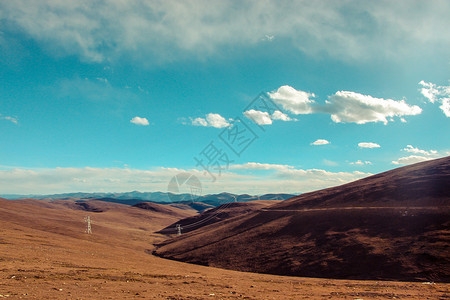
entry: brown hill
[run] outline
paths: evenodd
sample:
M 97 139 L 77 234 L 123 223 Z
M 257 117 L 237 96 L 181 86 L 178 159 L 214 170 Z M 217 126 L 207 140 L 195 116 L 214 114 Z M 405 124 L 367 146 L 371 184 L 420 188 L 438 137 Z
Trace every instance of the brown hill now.
M 151 211 L 156 212 L 178 217 L 178 218 L 182 218 L 187 216 L 191 216 L 197 214 L 197 211 L 191 208 L 190 209 L 184 208 L 175 207 L 170 205 L 161 204 L 150 202 L 143 202 L 133 205 L 133 207 L 134 207 Z
M 344 185 L 302 195 L 282 202 L 271 207 L 236 218 L 209 225 L 160 244 L 155 254 L 164 257 L 199 264 L 246 271 L 299 276 L 356 279 L 428 280 L 450 282 L 450 188 L 450 156 L 389 171 Z
M 159 232 L 165 234 L 173 234 L 177 233 L 176 225 L 178 224 L 182 226 L 182 232 L 186 233 L 211 224 L 217 223 L 221 221 L 244 215 L 261 209 L 277 203 L 282 202 L 277 200 L 254 200 L 256 201 L 240 202 L 230 202 L 208 210 L 200 214 L 185 218 L 174 223 L 168 226 Z
M 170 206 L 182 209 L 189 209 L 187 210 L 193 209 L 197 211 L 198 212 L 202 212 L 209 209 L 214 208 L 215 206 L 201 202 L 189 201 L 185 201 L 181 202 L 177 202 L 168 204 L 166 205 L 170 205 Z
M 92 213 L 68 207 L 65 203 L 53 203 L 35 200 L 15 201 L 0 199 L 0 298 L 23 299 L 213 299 L 351 299 L 359 298 L 368 299 L 443 299 L 450 291 L 449 285 L 437 283 L 355 281 L 289 277 L 240 272 L 201 266 L 163 259 L 149 254 L 153 248 L 151 244 L 164 239 L 156 231 L 176 221 L 175 217 L 128 206 L 118 206 L 102 212 Z M 92 234 L 83 233 L 86 226 L 83 220 L 88 213 L 92 218 Z

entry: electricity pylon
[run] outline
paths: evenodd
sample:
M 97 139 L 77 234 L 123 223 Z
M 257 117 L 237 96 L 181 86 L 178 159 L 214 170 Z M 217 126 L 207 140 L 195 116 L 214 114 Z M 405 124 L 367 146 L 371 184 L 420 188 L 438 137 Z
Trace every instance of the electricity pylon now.
M 90 216 L 86 216 L 85 218 L 85 222 L 87 223 L 86 233 L 88 234 L 92 234 L 91 225 L 91 221 Z
M 176 224 L 177 234 L 178 236 L 181 235 L 181 228 L 182 230 L 181 224 Z

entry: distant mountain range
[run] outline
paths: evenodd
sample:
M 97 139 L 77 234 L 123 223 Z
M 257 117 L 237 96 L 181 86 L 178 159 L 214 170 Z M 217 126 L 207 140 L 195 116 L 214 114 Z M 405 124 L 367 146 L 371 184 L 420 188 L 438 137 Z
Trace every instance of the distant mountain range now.
M 92 200 L 97 200 L 132 205 L 147 201 L 159 203 L 174 203 L 199 202 L 214 206 L 218 206 L 225 203 L 234 202 L 243 202 L 257 200 L 285 200 L 295 196 L 294 194 L 266 194 L 262 195 L 234 194 L 225 192 L 217 194 L 212 194 L 201 196 L 196 196 L 189 194 L 176 194 L 165 192 L 147 192 L 131 191 L 133 192 L 115 193 L 85 193 L 81 192 L 44 195 L 26 195 L 10 194 L 0 195 L 0 197 L 7 199 L 22 199 L 26 198 L 56 200 L 57 199 L 69 199 Z

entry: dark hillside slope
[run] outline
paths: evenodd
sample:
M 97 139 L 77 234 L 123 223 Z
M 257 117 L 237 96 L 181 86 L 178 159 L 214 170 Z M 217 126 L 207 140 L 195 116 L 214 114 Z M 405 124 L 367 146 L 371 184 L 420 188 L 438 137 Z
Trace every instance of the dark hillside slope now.
M 188 217 L 178 221 L 175 223 L 168 226 L 160 231 L 158 233 L 169 234 L 177 233 L 176 225 L 178 224 L 182 226 L 182 232 L 185 233 L 198 229 L 202 227 L 239 216 L 243 216 L 247 214 L 280 202 L 276 200 L 255 200 L 257 201 L 238 202 L 234 202 L 223 204 L 217 207 L 205 211 L 200 214 Z
M 389 280 L 414 280 L 450 282 L 450 156 L 392 170 L 344 185 L 302 195 L 246 215 L 203 227 L 160 244 L 156 254 L 168 258 L 194 263 L 246 271 L 287 275 L 335 278 Z

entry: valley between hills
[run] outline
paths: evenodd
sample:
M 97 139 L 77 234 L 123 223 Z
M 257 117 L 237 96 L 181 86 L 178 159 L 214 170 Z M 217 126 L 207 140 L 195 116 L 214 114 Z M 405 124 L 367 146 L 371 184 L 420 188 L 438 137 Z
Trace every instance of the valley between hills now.
M 68 199 L 0 199 L 0 298 L 23 299 L 336 299 L 448 299 L 450 292 L 450 189 L 450 158 L 446 157 L 400 168 L 340 186 L 292 197 L 286 200 L 254 200 L 205 207 L 144 202 L 133 205 L 96 200 Z M 92 218 L 92 234 L 87 234 L 84 219 L 88 215 Z M 180 223 L 184 232 L 179 237 L 174 229 Z

